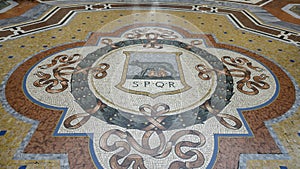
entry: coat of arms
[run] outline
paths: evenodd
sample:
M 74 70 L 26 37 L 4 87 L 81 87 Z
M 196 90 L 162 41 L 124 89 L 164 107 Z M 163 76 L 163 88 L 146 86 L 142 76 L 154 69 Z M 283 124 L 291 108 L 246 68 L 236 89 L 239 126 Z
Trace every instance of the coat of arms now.
M 180 55 L 182 55 L 182 52 L 152 52 L 130 51 L 124 51 L 126 58 L 125 64 L 121 81 L 116 87 L 121 90 L 129 93 L 143 95 L 155 98 L 161 95 L 175 94 L 178 93 L 183 92 L 191 88 L 185 81 L 180 60 Z

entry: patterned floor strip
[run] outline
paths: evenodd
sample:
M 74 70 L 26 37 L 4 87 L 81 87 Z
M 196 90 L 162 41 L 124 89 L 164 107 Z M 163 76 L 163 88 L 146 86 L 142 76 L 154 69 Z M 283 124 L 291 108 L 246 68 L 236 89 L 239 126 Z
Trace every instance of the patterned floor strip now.
M 299 77 L 299 33 L 265 24 L 257 19 L 250 12 L 243 10 L 234 10 L 204 5 L 186 5 L 180 6 L 172 4 L 149 5 L 145 4 L 138 6 L 140 10 L 132 10 L 132 4 L 107 4 L 49 8 L 49 12 L 44 14 L 40 19 L 1 28 L 2 41 L 0 46 L 5 52 L 1 52 L 2 64 L 0 64 L 3 82 L 1 88 L 1 101 L 2 105 L 1 114 L 2 123 L 4 128 L 0 128 L 2 148 L 8 155 L 1 153 L 1 161 L 0 166 L 4 168 L 58 168 L 90 168 L 107 166 L 103 162 L 99 162 L 98 151 L 95 147 L 98 132 L 94 135 L 86 134 L 59 134 L 59 127 L 65 115 L 69 114 L 66 108 L 56 110 L 56 106 L 50 106 L 33 101 L 31 94 L 24 92 L 24 81 L 25 73 L 45 57 L 77 47 L 83 47 L 106 44 L 98 44 L 97 38 L 104 36 L 116 38 L 126 30 L 132 30 L 142 27 L 159 27 L 166 29 L 175 30 L 184 36 L 203 39 L 207 47 L 219 49 L 225 49 L 247 55 L 262 63 L 274 73 L 280 87 L 278 93 L 274 95 L 274 100 L 266 103 L 263 107 L 257 107 L 238 110 L 243 122 L 250 133 L 245 135 L 235 134 L 214 134 L 215 146 L 211 161 L 205 161 L 205 166 L 212 168 L 262 168 L 266 167 L 289 168 L 299 168 L 297 162 L 299 151 L 299 114 Z M 164 14 L 179 17 L 173 21 L 163 20 L 155 24 L 143 21 L 136 17 L 134 22 L 123 16 L 147 13 L 147 7 L 155 8 L 157 16 Z M 192 27 L 188 28 L 185 22 L 193 23 L 196 28 L 193 33 L 184 29 L 195 29 Z M 274 2 L 268 1 L 260 1 L 254 5 L 266 6 Z M 132 24 L 134 27 L 124 27 L 117 22 Z M 100 33 L 107 30 L 107 28 L 113 28 L 111 33 Z M 182 25 L 182 29 L 178 27 L 178 23 Z M 100 23 L 95 24 L 91 19 Z M 261 43 L 265 43 L 262 47 Z

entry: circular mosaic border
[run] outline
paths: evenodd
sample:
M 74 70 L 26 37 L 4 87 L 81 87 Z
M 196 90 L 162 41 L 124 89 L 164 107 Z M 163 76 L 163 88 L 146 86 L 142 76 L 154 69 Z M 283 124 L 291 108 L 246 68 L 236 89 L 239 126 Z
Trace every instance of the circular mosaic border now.
M 138 115 L 128 112 L 121 111 L 107 105 L 105 105 L 92 114 L 95 117 L 110 124 L 117 125 L 121 127 L 129 129 L 150 130 L 170 130 L 183 128 L 197 124 L 201 124 L 209 118 L 213 116 L 205 106 L 201 105 L 193 109 L 174 115 L 167 115 L 163 114 L 158 118 L 161 118 L 160 123 L 164 129 L 155 127 L 149 128 L 148 126 L 152 124 L 147 115 Z M 76 102 L 88 113 L 88 110 L 93 109 L 101 100 L 96 97 L 90 89 L 88 83 L 88 73 L 82 73 L 73 74 L 71 82 L 71 92 L 74 97 Z M 232 76 L 217 73 L 217 84 L 216 89 L 208 101 L 210 105 L 213 109 L 222 110 L 229 102 L 233 94 L 233 81 Z M 140 39 L 136 40 L 127 40 L 118 42 L 111 45 L 103 47 L 87 55 L 77 66 L 77 68 L 83 69 L 91 67 L 99 58 L 117 49 L 134 45 L 151 43 L 151 41 L 146 39 Z M 187 44 L 182 42 L 171 40 L 161 40 L 160 39 L 156 40 L 157 44 L 174 46 L 182 49 L 187 50 L 204 59 L 216 70 L 223 70 L 228 68 L 215 56 L 202 49 Z M 164 108 L 168 110 L 168 107 Z

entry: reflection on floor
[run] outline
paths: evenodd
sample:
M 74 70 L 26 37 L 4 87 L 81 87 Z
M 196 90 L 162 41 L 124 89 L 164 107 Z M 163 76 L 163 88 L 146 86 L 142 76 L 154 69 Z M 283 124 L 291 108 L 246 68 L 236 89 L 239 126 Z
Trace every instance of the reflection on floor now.
M 299 84 L 300 80 L 300 37 L 299 0 L 233 0 L 207 1 L 176 3 L 172 2 L 122 3 L 104 3 L 92 1 L 42 1 L 36 2 L 27 2 L 21 1 L 15 6 L 9 6 L 1 9 L 0 18 L 1 89 L 0 168 L 172 168 L 299 168 L 300 140 Z

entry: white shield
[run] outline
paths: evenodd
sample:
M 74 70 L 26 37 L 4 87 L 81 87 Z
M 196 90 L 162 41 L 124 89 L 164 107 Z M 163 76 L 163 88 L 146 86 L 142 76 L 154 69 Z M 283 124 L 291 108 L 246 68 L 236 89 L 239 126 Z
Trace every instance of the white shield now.
M 180 93 L 185 91 L 191 88 L 185 81 L 180 60 L 180 55 L 182 55 L 182 52 L 153 52 L 131 51 L 123 51 L 126 59 L 121 81 L 116 87 L 121 90 L 129 93 L 148 96 L 152 98 L 155 98 L 162 95 L 167 95 Z

